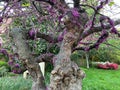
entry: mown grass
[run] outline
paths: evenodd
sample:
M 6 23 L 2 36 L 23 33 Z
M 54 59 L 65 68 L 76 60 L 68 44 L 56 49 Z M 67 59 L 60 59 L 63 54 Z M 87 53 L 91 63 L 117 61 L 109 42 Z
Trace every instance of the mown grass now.
M 120 70 L 106 70 L 91 68 L 89 69 L 81 68 L 85 71 L 86 75 L 86 76 L 83 81 L 83 90 L 120 90 Z M 0 78 L 0 90 L 31 90 L 32 82 L 32 80 L 28 79 L 22 79 L 24 78 L 20 75 L 21 76 L 8 77 L 4 77 Z M 47 85 L 49 83 L 49 79 L 50 73 L 46 73 L 46 81 Z
M 85 71 L 86 75 L 86 77 L 83 81 L 83 90 L 120 90 L 120 70 L 106 70 L 91 68 L 93 69 L 82 69 Z
M 32 81 L 28 79 L 23 79 L 23 77 L 21 76 L 15 76 L 11 77 L 4 77 L 0 78 L 0 90 L 31 90 Z

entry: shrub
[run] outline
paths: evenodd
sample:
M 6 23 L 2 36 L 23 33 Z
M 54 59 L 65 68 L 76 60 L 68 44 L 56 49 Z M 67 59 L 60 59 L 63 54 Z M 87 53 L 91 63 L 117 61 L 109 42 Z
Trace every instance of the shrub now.
M 0 76 L 6 76 L 8 73 L 9 69 L 4 66 L 3 66 L 1 67 L 0 68 Z
M 103 64 L 98 64 L 98 66 L 96 67 L 103 69 L 114 69 L 114 70 L 118 69 L 118 64 L 114 63 L 107 63 Z
M 5 66 L 9 71 L 10 69 L 10 68 L 7 62 L 3 61 L 0 61 L 0 67 L 1 67 Z
M 107 62 L 105 61 L 113 62 L 119 64 L 120 64 L 120 53 L 119 55 L 120 51 L 118 50 L 117 50 L 114 48 L 109 47 L 109 48 L 104 47 L 100 47 L 98 50 L 94 49 L 90 51 L 89 52 L 89 59 L 93 62 Z
M 107 62 L 105 61 L 113 62 L 119 64 L 120 64 L 120 53 L 119 55 L 120 51 L 118 50 L 117 50 L 114 48 L 103 46 L 98 49 L 99 50 L 93 49 L 88 52 L 87 52 L 89 57 L 89 61 L 90 65 L 94 66 L 93 65 L 92 62 Z M 86 66 L 86 62 L 85 58 L 86 60 L 85 53 L 84 51 L 77 51 L 79 52 L 75 52 L 71 55 L 71 59 L 76 62 L 79 66 Z
M 8 61 L 8 57 L 1 53 L 0 54 L 0 61 L 6 61 L 7 62 Z
M 0 61 L 0 67 L 4 66 L 8 66 L 7 62 L 3 61 Z

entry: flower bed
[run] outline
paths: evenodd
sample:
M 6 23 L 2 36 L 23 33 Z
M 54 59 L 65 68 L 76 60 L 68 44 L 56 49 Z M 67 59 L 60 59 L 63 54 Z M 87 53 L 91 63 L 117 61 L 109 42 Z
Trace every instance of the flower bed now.
M 114 69 L 114 70 L 118 69 L 118 64 L 114 63 L 111 63 L 107 62 L 105 63 L 100 63 L 96 66 L 99 68 L 104 69 Z

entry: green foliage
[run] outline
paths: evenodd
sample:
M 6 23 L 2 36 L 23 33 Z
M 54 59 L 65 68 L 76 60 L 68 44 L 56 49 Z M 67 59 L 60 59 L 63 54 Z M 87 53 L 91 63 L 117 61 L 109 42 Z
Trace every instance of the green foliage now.
M 0 78 L 2 76 L 6 76 L 8 73 L 9 69 L 4 66 L 0 67 Z
M 7 75 L 7 74 L 10 69 L 10 68 L 7 63 L 8 62 L 2 61 L 0 61 L 0 76 L 4 76 Z
M 40 55 L 38 54 L 45 53 L 47 48 L 47 44 L 44 40 L 32 41 L 34 40 L 29 40 L 29 46 L 30 46 L 32 51 L 37 54 Z
M 22 0 L 22 6 L 25 7 L 29 7 L 30 6 L 30 2 L 27 0 Z
M 90 60 L 93 61 L 100 61 L 104 62 L 107 61 L 114 62 L 120 64 L 120 53 L 119 55 L 120 51 L 120 47 L 119 49 L 120 45 L 120 43 L 117 39 L 117 41 L 113 39 L 111 39 L 107 42 L 110 42 L 108 43 L 112 45 L 108 46 L 107 44 L 107 46 L 102 44 L 100 48 L 98 50 L 94 49 L 89 51 Z
M 49 85 L 50 81 L 50 72 L 45 72 L 45 84 L 48 85 Z
M 16 74 L 12 72 L 8 72 L 7 75 L 4 76 L 10 77 L 14 76 L 18 76 L 20 74 Z
M 93 61 L 97 61 L 101 62 L 99 61 L 103 62 L 107 61 L 114 62 L 120 64 L 120 55 L 115 54 L 115 51 L 110 50 L 112 51 L 108 50 L 104 50 L 102 49 L 97 51 L 95 50 L 96 51 L 92 50 L 90 53 L 90 60 Z
M 52 64 L 51 66 L 51 63 L 46 63 L 45 68 L 46 73 L 47 72 L 51 72 L 53 69 L 54 68 Z
M 7 62 L 8 61 L 8 57 L 7 57 L 4 55 L 0 53 L 0 61 L 6 61 Z
M 8 67 L 8 66 L 7 62 L 3 61 L 0 61 L 0 67 L 4 66 L 7 67 Z
M 112 6 L 116 3 L 112 1 L 107 5 Z
M 88 52 L 89 58 L 89 62 L 91 65 L 91 62 L 103 62 L 108 61 L 120 64 L 120 50 L 118 49 L 113 48 L 109 46 L 104 45 L 100 45 L 102 46 L 98 49 L 99 50 L 93 49 Z M 79 52 L 74 52 L 71 56 L 71 60 L 75 61 L 79 66 L 86 66 L 86 62 L 85 58 L 86 60 L 85 53 L 84 51 L 77 51 Z M 118 43 L 118 47 L 117 45 L 118 48 L 120 44 L 118 42 L 116 43 L 113 41 L 111 42 L 115 44 L 116 46 Z
M 58 54 L 59 50 L 59 47 L 55 45 L 54 45 L 50 47 L 49 50 L 50 53 Z
M 90 60 L 93 61 L 99 61 L 103 62 L 107 61 L 111 61 L 116 57 L 113 56 L 113 52 L 110 52 L 112 51 L 108 48 L 102 47 L 101 46 L 98 50 L 94 49 L 89 52 Z

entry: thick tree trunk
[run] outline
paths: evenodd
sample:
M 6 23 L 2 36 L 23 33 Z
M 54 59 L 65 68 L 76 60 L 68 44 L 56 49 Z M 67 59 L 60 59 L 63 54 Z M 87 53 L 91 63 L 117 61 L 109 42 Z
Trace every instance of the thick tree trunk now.
M 21 32 L 23 31 L 18 28 L 14 28 L 11 32 L 11 36 L 13 37 L 14 41 L 15 44 L 17 48 L 17 52 L 19 55 L 19 59 L 23 62 L 25 66 L 28 70 L 31 76 L 32 76 L 33 82 L 32 90 L 45 90 L 46 88 L 45 87 L 44 78 L 40 69 L 39 63 L 37 63 L 36 64 L 35 59 L 32 55 L 30 49 L 29 49 L 27 44 L 26 41 L 25 33 Z
M 50 86 L 50 90 L 82 90 L 82 79 L 84 78 L 85 74 L 82 70 L 80 70 L 76 63 L 71 62 L 70 57 L 72 52 L 72 48 L 73 44 L 77 41 L 77 39 L 80 34 L 81 33 L 76 32 L 78 31 L 75 31 L 79 29 L 73 30 L 72 31 L 73 27 L 70 26 L 68 30 L 66 35 L 65 35 L 61 46 L 60 51 L 58 55 L 54 57 L 54 60 L 55 64 L 54 69 L 51 73 Z M 69 22 L 68 24 L 70 24 Z

